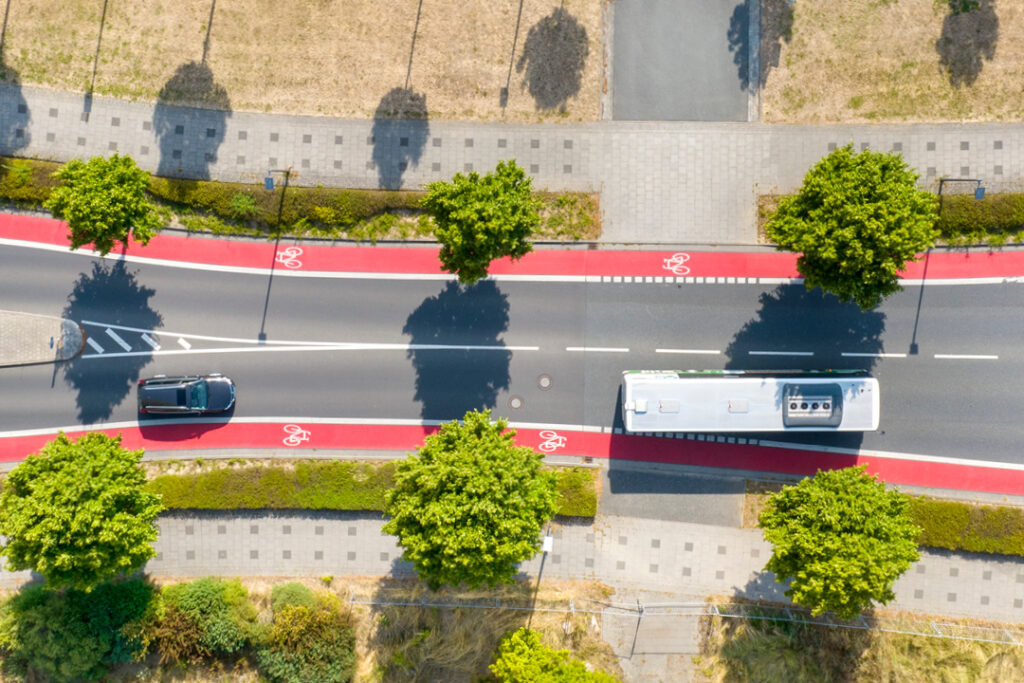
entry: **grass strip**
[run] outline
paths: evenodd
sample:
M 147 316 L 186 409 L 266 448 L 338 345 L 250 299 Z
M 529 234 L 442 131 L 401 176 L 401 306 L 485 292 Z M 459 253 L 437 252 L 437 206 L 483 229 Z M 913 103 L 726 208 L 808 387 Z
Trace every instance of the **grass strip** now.
M 151 491 L 162 495 L 164 505 L 171 509 L 257 509 L 384 510 L 384 492 L 392 486 L 396 464 L 392 462 L 377 464 L 340 461 L 296 462 L 293 467 L 273 466 L 220 467 L 192 474 L 161 474 L 147 484 Z M 576 517 L 593 517 L 597 511 L 596 469 L 574 468 L 555 468 L 559 494 L 556 515 Z
M 434 223 L 419 205 L 425 192 L 290 186 L 269 191 L 261 185 L 180 179 L 151 176 L 149 190 L 167 224 L 180 224 L 190 231 L 269 238 L 280 236 L 298 238 L 307 237 L 376 242 L 382 240 L 431 239 Z M 537 192 L 536 196 L 541 203 L 541 225 L 533 237 L 537 240 L 570 241 L 595 239 L 600 233 L 598 199 L 594 194 Z M 39 207 L 49 196 L 56 183 L 51 176 L 62 164 L 40 160 L 0 157 L 0 199 L 31 208 Z

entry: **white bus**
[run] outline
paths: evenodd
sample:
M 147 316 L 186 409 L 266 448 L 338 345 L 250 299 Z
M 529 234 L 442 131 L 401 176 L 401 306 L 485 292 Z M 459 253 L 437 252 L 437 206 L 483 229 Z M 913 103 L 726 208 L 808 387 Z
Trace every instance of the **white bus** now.
M 622 414 L 625 431 L 642 433 L 685 432 L 871 431 L 878 429 L 880 408 L 878 381 L 857 370 L 801 371 L 687 371 L 624 371 L 622 379 Z

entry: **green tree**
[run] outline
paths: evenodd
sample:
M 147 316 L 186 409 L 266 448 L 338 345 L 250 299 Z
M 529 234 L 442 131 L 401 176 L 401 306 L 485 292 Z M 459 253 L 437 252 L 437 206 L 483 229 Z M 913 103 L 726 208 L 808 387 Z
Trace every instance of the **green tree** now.
M 6 601 L 0 611 L 0 647 L 4 652 L 3 663 L 5 673 L 12 673 L 30 680 L 72 681 L 98 679 L 118 664 L 141 658 L 146 654 L 147 644 L 142 633 L 142 625 L 156 607 L 155 591 L 149 583 L 139 578 L 99 585 L 89 593 L 73 589 L 56 591 L 43 586 L 26 587 Z
M 590 671 L 583 662 L 571 658 L 568 650 L 556 650 L 545 646 L 541 643 L 537 632 L 526 628 L 521 628 L 506 636 L 499 645 L 495 663 L 490 666 L 491 671 L 497 678 L 500 683 L 613 683 L 616 678 L 602 671 Z
M 801 253 L 796 265 L 808 289 L 820 287 L 846 301 L 854 301 L 864 310 L 874 307 L 887 296 L 900 290 L 898 275 L 917 254 L 930 248 L 936 239 L 937 200 L 933 194 L 919 190 L 916 185 L 918 176 L 897 153 L 854 152 L 851 144 L 833 151 L 808 172 L 798 193 L 783 200 L 766 225 L 767 235 L 779 248 Z
M 792 581 L 785 594 L 796 603 L 812 610 L 815 615 L 830 611 L 845 619 L 852 619 L 876 601 L 884 604 L 893 598 L 892 586 L 897 578 L 919 559 L 917 540 L 920 529 L 912 521 L 909 496 L 894 490 L 886 490 L 884 483 L 865 473 L 865 465 L 837 470 L 819 471 L 815 477 L 805 479 L 770 496 L 759 520 L 765 537 L 773 546 L 773 553 L 765 569 L 775 573 L 779 582 Z
M 140 169 L 131 157 L 115 154 L 108 158 L 94 157 L 87 161 L 73 160 L 63 165 L 52 176 L 60 182 L 43 206 L 68 223 L 72 250 L 91 243 L 103 256 L 113 249 L 117 241 L 127 245 L 129 235 L 145 246 L 160 227 L 161 220 L 155 206 L 147 196 L 149 173 Z
M 517 259 L 532 251 L 530 238 L 540 223 L 539 203 L 532 195 L 531 180 L 513 160 L 499 162 L 494 172 L 481 176 L 476 172 L 455 175 L 451 182 L 434 182 L 427 186 L 428 192 L 421 204 L 432 216 L 436 225 L 435 236 L 441 244 L 440 260 L 446 270 L 457 275 L 461 283 L 471 284 L 487 276 L 488 268 L 492 260 L 506 256 Z
M 0 502 L 0 534 L 6 537 L 0 553 L 8 558 L 7 567 L 12 570 L 32 569 L 44 576 L 53 587 L 67 586 L 87 590 L 122 573 L 135 571 L 155 554 L 151 544 L 157 539 L 156 518 L 163 509 L 159 497 L 145 489 L 145 476 L 139 466 L 143 450 L 129 451 L 122 449 L 120 436 L 112 438 L 100 433 L 85 434 L 75 441 L 61 434 L 15 468 L 4 482 Z
M 442 426 L 438 433 L 427 437 L 419 451 L 398 464 L 395 475 L 395 487 L 386 493 L 385 514 L 392 516 L 384 526 L 384 532 L 396 535 L 404 551 L 403 558 L 413 563 L 420 578 L 432 588 L 464 582 L 473 587 L 513 581 L 518 563 L 531 557 L 539 550 L 542 525 L 554 514 L 557 496 L 555 476 L 541 469 L 542 456 L 528 447 L 516 447 L 506 421 L 490 422 L 490 411 L 466 413 L 463 424 L 454 421 Z

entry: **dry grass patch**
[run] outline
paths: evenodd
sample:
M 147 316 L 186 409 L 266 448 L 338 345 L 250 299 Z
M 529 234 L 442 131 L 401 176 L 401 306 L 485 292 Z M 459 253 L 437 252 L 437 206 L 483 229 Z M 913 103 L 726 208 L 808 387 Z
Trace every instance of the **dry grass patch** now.
M 703 681 L 731 681 L 817 683 L 821 681 L 928 683 L 935 681 L 984 681 L 993 683 L 1019 679 L 1024 668 L 1024 649 L 1012 645 L 800 624 L 789 622 L 715 618 L 706 620 L 701 655 L 697 664 Z M 963 620 L 955 623 L 967 627 L 999 625 Z M 944 626 L 951 626 L 951 620 L 943 619 Z
M 108 3 L 97 60 L 97 41 L 103 4 L 87 0 L 49 3 L 45 12 L 31 2 L 11 2 L 4 44 L 3 63 L 13 71 L 8 80 L 84 92 L 92 82 L 95 60 L 95 93 L 137 99 L 239 110 L 368 118 L 373 116 L 516 121 L 559 120 L 579 121 L 599 119 L 602 70 L 602 0 L 467 3 L 456 0 L 308 0 L 300 3 L 271 0 L 156 0 Z
M 785 0 L 763 0 L 762 103 L 764 120 L 771 122 L 808 123 L 904 121 L 978 121 L 1019 120 L 1024 114 L 1024 2 L 980 0 L 977 10 L 953 15 L 948 0 L 818 0 L 788 4 Z

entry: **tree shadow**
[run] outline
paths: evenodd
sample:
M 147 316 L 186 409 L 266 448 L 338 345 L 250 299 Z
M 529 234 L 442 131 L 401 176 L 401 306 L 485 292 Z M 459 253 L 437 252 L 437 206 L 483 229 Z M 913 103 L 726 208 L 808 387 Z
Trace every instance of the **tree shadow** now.
M 0 95 L 0 153 L 12 154 L 27 146 L 30 141 L 28 126 L 31 119 L 30 112 L 22 92 L 19 75 L 16 70 L 4 63 L 3 58 L 4 39 L 6 35 L 7 19 L 11 0 L 6 1 L 3 22 L 0 28 Z
M 749 16 L 742 5 L 737 7 L 730 21 L 728 36 L 730 51 L 734 52 L 734 63 L 736 64 L 742 88 L 746 90 L 763 88 L 766 83 L 769 72 L 779 64 L 783 41 L 787 43 L 791 41 L 794 12 L 794 0 L 761 0 L 761 30 L 759 50 L 759 72 L 756 83 L 750 83 L 752 77 L 749 71 L 749 35 L 746 29 Z M 742 24 L 739 14 L 743 10 Z
M 426 419 L 452 420 L 462 418 L 467 411 L 494 408 L 498 392 L 509 387 L 511 352 L 503 349 L 505 343 L 498 337 L 507 330 L 509 322 L 509 305 L 507 297 L 492 281 L 482 281 L 468 288 L 450 281 L 438 295 L 425 299 L 407 319 L 402 333 L 411 336 L 411 347 L 407 354 L 416 370 L 415 399 L 422 403 L 421 416 Z M 490 348 L 416 348 L 420 345 L 484 346 Z
M 976 81 L 983 67 L 984 60 L 992 60 L 995 54 L 999 31 L 999 20 L 995 10 L 995 0 L 977 0 L 973 9 L 965 9 L 963 0 L 949 0 L 950 12 L 945 18 L 941 35 L 936 42 L 936 49 L 940 58 L 940 64 L 948 73 L 951 85 L 955 87 L 970 86 Z
M 375 111 L 372 132 L 373 151 L 372 158 L 378 172 L 379 186 L 391 190 L 401 189 L 403 176 L 410 164 L 417 166 L 430 133 L 426 96 L 411 89 L 395 87 L 385 94 Z
M 528 90 L 538 110 L 556 110 L 565 112 L 568 98 L 576 96 L 580 89 L 584 67 L 589 53 L 588 37 L 585 29 L 565 8 L 559 7 L 530 28 L 525 41 L 523 51 L 516 65 L 517 73 L 523 73 L 522 86 Z
M 112 263 L 95 261 L 90 274 L 82 273 L 69 296 L 62 315 L 80 324 L 84 321 L 98 322 L 103 325 L 83 325 L 87 335 L 102 335 L 106 325 L 122 325 L 146 329 L 154 329 L 162 324 L 162 316 L 150 306 L 149 301 L 156 291 L 140 284 L 133 273 L 128 271 L 123 260 Z M 62 365 L 64 381 L 78 392 L 76 401 L 80 423 L 87 424 L 108 419 L 114 407 L 122 402 L 137 382 L 141 369 L 152 360 L 151 354 L 101 359 L 87 347 L 86 351 Z
M 802 286 L 781 285 L 773 291 L 762 293 L 759 298 L 760 308 L 755 319 L 748 321 L 735 335 L 726 350 L 726 369 L 759 370 L 790 369 L 794 367 L 817 370 L 836 369 L 872 369 L 877 361 L 877 356 L 844 356 L 843 353 L 877 354 L 883 351 L 881 336 L 885 328 L 885 314 L 877 310 L 863 312 L 854 303 L 844 303 L 819 289 L 808 290 Z M 799 352 L 813 351 L 813 356 L 789 357 L 785 356 L 752 354 L 751 351 Z
M 737 70 L 741 90 L 748 91 L 753 90 L 751 82 L 749 52 L 750 48 L 749 31 L 749 14 L 747 2 L 742 2 L 735 7 L 731 16 L 727 33 L 728 48 L 733 55 L 733 61 Z
M 159 93 L 153 116 L 153 131 L 159 142 L 160 154 L 157 176 L 200 179 L 209 179 L 209 166 L 217 161 L 217 151 L 225 137 L 226 119 L 231 116 L 231 104 L 226 90 L 215 82 L 212 72 L 205 63 L 193 61 L 180 65 Z

